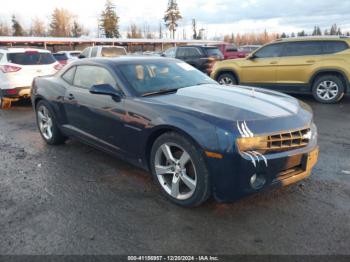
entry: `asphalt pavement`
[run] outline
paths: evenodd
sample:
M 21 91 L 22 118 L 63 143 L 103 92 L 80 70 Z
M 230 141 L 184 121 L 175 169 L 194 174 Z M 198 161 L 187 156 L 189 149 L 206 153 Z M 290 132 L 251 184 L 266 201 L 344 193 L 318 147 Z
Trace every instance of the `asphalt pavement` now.
M 350 255 L 350 96 L 337 105 L 324 105 L 316 103 L 310 96 L 297 96 L 312 106 L 319 131 L 320 159 L 311 177 L 295 185 L 250 196 L 231 204 L 218 204 L 212 200 L 199 208 L 187 209 L 176 206 L 164 199 L 148 174 L 126 163 L 74 140 L 63 146 L 53 147 L 45 144 L 37 131 L 35 116 L 29 103 L 17 103 L 9 110 L 0 110 L 0 254 L 125 254 L 300 254 L 337 254 Z

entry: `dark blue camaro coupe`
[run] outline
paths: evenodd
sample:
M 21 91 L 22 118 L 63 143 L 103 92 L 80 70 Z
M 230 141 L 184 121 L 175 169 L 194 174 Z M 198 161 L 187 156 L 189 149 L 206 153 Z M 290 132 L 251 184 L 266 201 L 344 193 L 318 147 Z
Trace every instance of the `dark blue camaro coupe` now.
M 115 155 L 151 172 L 164 195 L 177 204 L 184 206 L 196 206 L 204 202 L 212 195 L 219 201 L 231 201 L 247 194 L 258 192 L 270 187 L 288 185 L 307 177 L 316 163 L 318 158 L 317 129 L 313 122 L 313 115 L 309 106 L 287 95 L 267 90 L 235 86 L 221 86 L 204 74 L 185 63 L 174 59 L 125 57 L 124 58 L 83 60 L 72 63 L 53 76 L 35 78 L 33 83 L 32 100 L 37 117 L 37 123 L 43 139 L 50 145 L 63 144 L 68 137 L 74 137 L 88 144 Z

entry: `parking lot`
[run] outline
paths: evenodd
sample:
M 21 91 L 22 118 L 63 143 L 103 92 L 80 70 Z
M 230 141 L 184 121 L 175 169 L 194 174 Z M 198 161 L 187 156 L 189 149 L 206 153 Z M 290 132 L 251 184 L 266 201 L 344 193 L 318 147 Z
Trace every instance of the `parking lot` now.
M 320 159 L 311 177 L 304 181 L 286 188 L 271 191 L 248 197 L 231 204 L 218 204 L 212 200 L 197 209 L 186 209 L 175 206 L 163 198 L 148 174 L 128 164 L 76 141 L 69 141 L 65 146 L 51 147 L 45 144 L 37 131 L 34 114 L 29 103 L 17 103 L 9 110 L 0 112 L 0 254 L 190 254 L 350 254 L 350 96 L 337 105 L 317 104 L 310 96 L 297 96 L 313 107 L 319 131 Z

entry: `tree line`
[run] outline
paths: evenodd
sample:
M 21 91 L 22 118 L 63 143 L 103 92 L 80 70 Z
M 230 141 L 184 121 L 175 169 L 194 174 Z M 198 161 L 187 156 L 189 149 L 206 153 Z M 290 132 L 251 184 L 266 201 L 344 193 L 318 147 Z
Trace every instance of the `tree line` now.
M 79 37 L 83 35 L 87 35 L 89 32 L 79 23 L 77 15 L 73 14 L 64 8 L 55 8 L 51 15 L 49 24 L 47 27 L 44 20 L 38 18 L 34 18 L 31 23 L 30 28 L 24 28 L 15 15 L 12 15 L 10 27 L 5 21 L 0 21 L 0 36 L 41 36 L 64 37 Z M 119 17 L 116 11 L 116 7 L 111 0 L 106 0 L 104 9 L 101 13 L 98 23 L 98 36 L 109 38 L 120 38 L 119 23 Z M 175 39 L 175 33 L 178 26 L 178 22 L 182 17 L 177 4 L 176 0 L 170 0 L 164 15 L 164 25 L 169 31 L 171 36 Z M 147 23 L 140 26 L 131 23 L 127 36 L 130 38 L 162 38 L 164 34 L 163 31 L 163 26 L 160 22 L 158 37 L 151 29 Z
M 90 34 L 79 21 L 78 16 L 63 8 L 55 8 L 51 14 L 48 26 L 46 26 L 45 21 L 38 18 L 33 19 L 30 27 L 25 29 L 15 15 L 12 16 L 11 23 L 10 27 L 4 22 L 0 20 L 0 36 L 41 36 L 64 37 L 77 37 Z M 168 37 L 175 38 L 175 34 L 179 26 L 179 21 L 183 18 L 176 0 L 168 0 L 168 4 L 164 14 L 163 21 L 159 21 L 159 30 L 153 28 L 147 23 L 137 24 L 132 22 L 128 27 L 126 35 L 129 38 L 159 38 Z M 329 29 L 321 30 L 320 26 L 315 26 L 313 32 L 308 33 L 304 30 L 299 32 L 287 34 L 268 33 L 266 30 L 261 33 L 250 33 L 225 35 L 224 40 L 238 45 L 247 44 L 264 44 L 280 38 L 284 38 L 300 36 L 306 36 L 310 35 L 314 36 L 329 35 L 345 35 L 350 36 L 350 32 L 343 33 L 340 27 L 335 24 Z M 98 37 L 117 38 L 121 36 L 119 28 L 120 19 L 116 11 L 116 7 L 111 0 L 106 0 L 104 8 L 100 14 L 98 21 Z M 205 29 L 199 28 L 196 19 L 192 19 L 192 39 L 204 39 Z M 188 38 L 184 29 L 183 31 L 183 39 Z
M 340 27 L 337 26 L 337 24 L 333 24 L 330 28 L 323 31 L 321 29 L 319 26 L 315 26 L 312 32 L 308 33 L 304 30 L 297 32 L 293 32 L 289 34 L 285 33 L 280 34 L 276 33 L 270 33 L 266 31 L 260 33 L 256 33 L 252 32 L 253 33 L 235 34 L 233 33 L 229 35 L 224 35 L 224 41 L 227 42 L 233 43 L 239 46 L 244 45 L 262 45 L 273 41 L 278 39 L 298 37 L 313 36 L 350 36 L 350 32 L 343 32 Z

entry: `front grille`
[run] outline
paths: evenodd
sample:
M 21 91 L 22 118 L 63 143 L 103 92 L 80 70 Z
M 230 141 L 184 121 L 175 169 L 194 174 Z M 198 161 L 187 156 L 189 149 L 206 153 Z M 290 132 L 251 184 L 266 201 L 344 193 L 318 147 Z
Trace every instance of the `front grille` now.
M 265 150 L 269 152 L 273 152 L 286 151 L 295 149 L 307 146 L 311 138 L 311 129 L 309 128 L 305 128 L 307 129 L 304 129 L 293 131 L 282 133 L 271 135 L 267 137 L 267 147 Z

